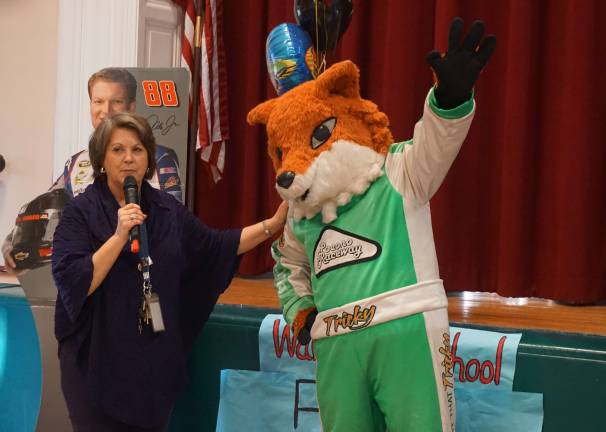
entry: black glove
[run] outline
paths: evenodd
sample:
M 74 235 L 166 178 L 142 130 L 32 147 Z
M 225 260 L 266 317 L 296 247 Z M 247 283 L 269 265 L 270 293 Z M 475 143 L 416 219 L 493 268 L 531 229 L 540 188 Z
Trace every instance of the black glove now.
M 317 315 L 317 311 L 313 311 L 308 314 L 306 318 L 305 325 L 300 330 L 297 337 L 298 341 L 303 345 L 307 345 L 311 341 L 311 337 L 310 332 L 315 320 Z
M 459 43 L 464 24 L 462 19 L 457 17 L 452 22 L 450 26 L 447 51 L 443 57 L 438 51 L 434 50 L 427 54 L 426 59 L 436 76 L 437 80 L 437 86 L 434 93 L 440 109 L 452 109 L 467 101 L 471 96 L 471 91 L 482 69 L 488 61 L 496 45 L 496 38 L 493 34 L 481 39 L 484 32 L 484 22 L 474 20 L 468 33 L 461 44 Z

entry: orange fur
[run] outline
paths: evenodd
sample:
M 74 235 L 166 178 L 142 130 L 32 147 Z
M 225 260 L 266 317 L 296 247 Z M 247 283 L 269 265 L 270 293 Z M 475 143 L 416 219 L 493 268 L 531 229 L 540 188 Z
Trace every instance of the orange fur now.
M 389 145 L 393 143 L 393 136 L 388 128 L 389 122 L 387 116 L 378 110 L 377 106 L 370 101 L 362 99 L 359 94 L 359 70 L 351 61 L 343 61 L 332 66 L 315 80 L 304 83 L 280 96 L 262 103 L 249 112 L 247 119 L 250 124 L 265 124 L 268 136 L 268 151 L 273 163 L 277 175 L 290 170 L 298 175 L 304 173 L 319 154 L 330 149 L 333 143 L 339 140 L 347 140 L 368 147 L 381 154 L 386 154 Z M 316 150 L 311 147 L 311 137 L 315 128 L 330 117 L 338 118 L 330 140 Z M 278 147 L 283 155 L 281 162 L 277 156 Z

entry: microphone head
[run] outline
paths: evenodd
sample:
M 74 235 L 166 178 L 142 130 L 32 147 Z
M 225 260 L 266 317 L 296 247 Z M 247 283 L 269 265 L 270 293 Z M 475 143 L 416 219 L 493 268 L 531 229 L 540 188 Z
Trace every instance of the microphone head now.
M 134 177 L 132 176 L 127 176 L 124 180 L 124 186 L 123 186 L 125 190 L 131 188 L 137 188 L 137 183 Z
M 137 182 L 133 176 L 127 176 L 124 180 L 123 188 L 124 192 L 125 203 L 128 204 L 132 203 L 139 204 L 139 198 Z

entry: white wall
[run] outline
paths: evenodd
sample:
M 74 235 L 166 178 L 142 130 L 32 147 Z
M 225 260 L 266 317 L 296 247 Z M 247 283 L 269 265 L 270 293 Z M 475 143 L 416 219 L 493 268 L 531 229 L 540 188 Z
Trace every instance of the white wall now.
M 20 206 L 35 196 L 46 191 L 52 182 L 53 139 L 54 133 L 58 13 L 58 0 L 1 0 L 0 5 L 0 78 L 2 97 L 0 107 L 0 152 L 6 160 L 6 169 L 0 173 L 0 236 L 2 240 L 14 224 L 14 219 Z M 5 261 L 0 257 L 1 265 Z

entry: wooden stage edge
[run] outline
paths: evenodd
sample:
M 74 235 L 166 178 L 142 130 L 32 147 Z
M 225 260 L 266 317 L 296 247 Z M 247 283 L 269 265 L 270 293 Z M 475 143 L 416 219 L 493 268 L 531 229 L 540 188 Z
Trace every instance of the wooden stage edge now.
M 529 329 L 606 336 L 606 306 L 573 306 L 560 304 L 554 301 L 534 298 L 507 298 L 492 293 L 465 292 L 449 295 L 449 317 L 452 324 L 470 324 L 512 329 Z M 279 309 L 279 302 L 271 279 L 246 278 L 235 277 L 228 289 L 219 299 L 219 303 L 241 305 Z

